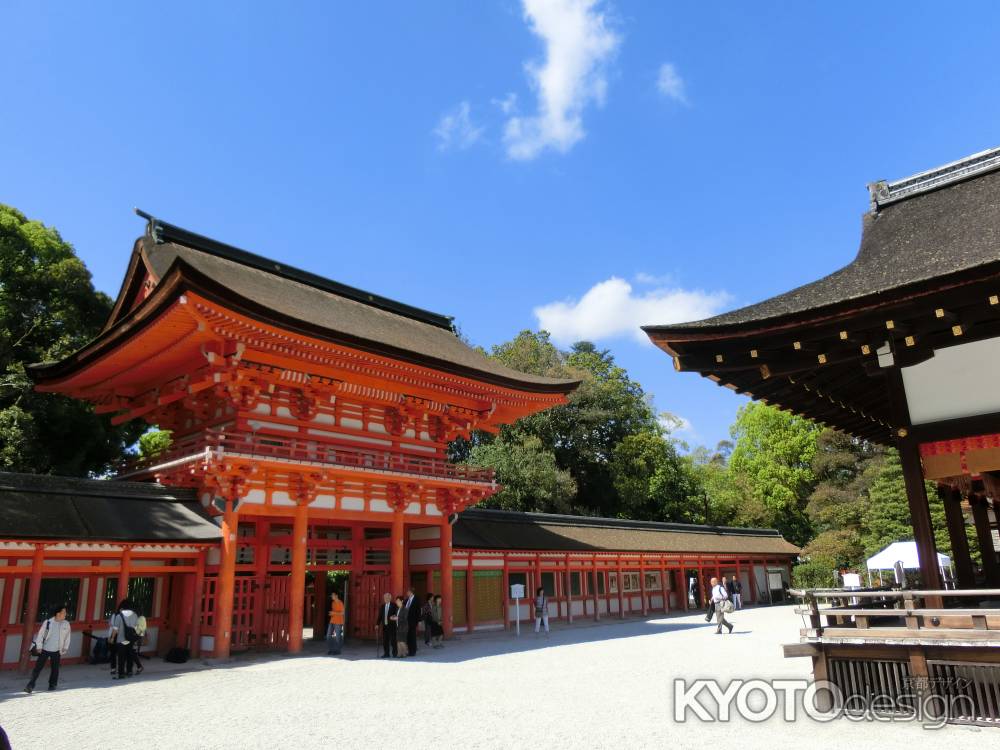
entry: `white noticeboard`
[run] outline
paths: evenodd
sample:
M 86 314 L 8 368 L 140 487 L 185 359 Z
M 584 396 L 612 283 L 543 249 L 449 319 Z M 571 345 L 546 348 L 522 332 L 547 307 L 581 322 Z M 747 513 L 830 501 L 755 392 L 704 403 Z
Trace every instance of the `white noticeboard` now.
M 842 576 L 842 583 L 845 588 L 860 588 L 862 584 L 860 575 L 856 573 L 844 573 Z
M 510 588 L 511 598 L 515 600 L 516 616 L 515 614 L 516 630 L 516 634 L 519 638 L 520 632 L 520 599 L 525 597 L 525 588 L 524 584 L 511 584 Z

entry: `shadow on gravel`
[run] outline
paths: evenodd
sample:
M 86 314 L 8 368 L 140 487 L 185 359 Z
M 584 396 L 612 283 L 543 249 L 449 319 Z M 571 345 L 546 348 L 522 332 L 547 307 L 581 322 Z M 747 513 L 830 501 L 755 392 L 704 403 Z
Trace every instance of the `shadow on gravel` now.
M 452 664 L 510 654 L 602 641 L 608 641 L 701 629 L 708 643 L 713 643 L 715 623 L 706 623 L 697 611 L 677 614 L 620 619 L 606 618 L 599 622 L 578 619 L 575 624 L 553 623 L 550 635 L 533 633 L 533 623 L 523 623 L 519 638 L 514 631 L 485 630 L 454 636 L 440 650 L 424 646 L 421 635 L 416 656 L 399 659 L 384 659 L 400 664 Z M 143 658 L 146 668 L 143 674 L 119 681 L 110 679 L 108 664 L 63 666 L 58 693 L 82 689 L 108 688 L 126 690 L 132 685 L 177 678 L 190 673 L 209 670 L 232 670 L 275 662 L 307 659 L 328 661 L 333 669 L 338 662 L 350 661 L 380 660 L 381 648 L 372 641 L 348 640 L 340 656 L 327 656 L 324 641 L 306 640 L 302 655 L 290 656 L 282 652 L 249 652 L 235 655 L 227 661 L 193 660 L 183 665 L 169 664 L 158 658 Z M 48 668 L 40 676 L 34 695 L 21 692 L 29 676 L 10 672 L 0 673 L 0 701 L 15 698 L 38 700 L 47 692 Z M 732 636 L 749 635 L 751 631 L 739 629 L 739 623 L 734 623 L 737 627 Z

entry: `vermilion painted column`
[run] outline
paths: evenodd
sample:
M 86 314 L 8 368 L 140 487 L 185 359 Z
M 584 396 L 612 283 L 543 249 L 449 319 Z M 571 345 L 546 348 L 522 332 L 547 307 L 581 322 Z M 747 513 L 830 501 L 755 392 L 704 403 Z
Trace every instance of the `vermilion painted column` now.
M 293 520 L 291 571 L 289 586 L 289 653 L 298 653 L 302 650 L 307 547 L 308 507 L 307 503 L 299 503 L 295 509 Z
M 191 642 L 190 649 L 192 657 L 199 658 L 201 653 L 202 608 L 204 587 L 205 569 L 207 550 L 202 548 L 196 561 L 196 570 L 194 574 L 191 608 L 192 612 L 191 635 Z
M 645 578 L 645 562 L 644 557 L 640 554 L 639 563 L 639 573 L 641 600 L 641 609 L 643 617 L 648 615 L 648 602 Z
M 593 579 L 593 589 L 592 594 L 594 605 L 594 617 L 595 621 L 600 621 L 599 605 L 598 582 L 598 575 L 599 575 L 596 558 L 596 556 L 592 558 L 592 565 L 593 569 L 592 573 Z
M 669 592 L 667 578 L 667 573 L 662 555 L 659 559 L 659 568 L 661 588 L 663 602 L 663 609 L 665 614 L 669 612 Z
M 237 541 L 238 513 L 234 510 L 232 500 L 226 499 L 221 529 L 221 554 L 216 589 L 214 654 L 216 658 L 224 659 L 229 657 L 232 633 L 232 623 L 234 600 L 234 587 Z
M 404 594 L 404 523 L 402 509 L 396 509 L 393 513 L 390 542 L 390 584 L 394 596 Z
M 131 547 L 125 547 L 122 554 L 119 576 L 117 582 L 117 602 L 113 603 L 116 605 L 128 596 L 128 590 L 130 577 L 131 559 L 132 551 Z
M 624 585 L 622 564 L 621 563 L 621 557 L 618 555 L 617 562 L 617 585 L 618 607 L 620 618 L 624 619 L 623 594 Z
M 30 662 L 29 649 L 30 640 L 36 635 L 34 631 L 38 614 L 40 591 L 44 559 L 44 545 L 35 545 L 29 582 L 25 619 L 23 625 L 19 664 L 19 671 L 27 672 Z
M 441 593 L 443 601 L 443 616 L 444 620 L 443 627 L 445 637 L 451 637 L 453 630 L 453 576 L 452 553 L 452 527 L 446 514 L 441 522 L 440 549 Z
M 566 589 L 567 617 L 568 623 L 572 624 L 573 620 L 572 603 L 573 605 L 572 584 L 572 572 L 570 566 L 570 558 L 568 554 L 565 557 L 565 563 L 566 573 L 565 577 Z

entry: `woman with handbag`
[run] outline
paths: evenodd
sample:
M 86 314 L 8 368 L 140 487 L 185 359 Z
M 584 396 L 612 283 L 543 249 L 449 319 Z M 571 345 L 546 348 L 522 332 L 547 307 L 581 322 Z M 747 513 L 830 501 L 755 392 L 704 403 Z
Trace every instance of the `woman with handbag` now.
M 71 632 L 71 624 L 66 620 L 67 610 L 66 605 L 59 605 L 53 616 L 45 620 L 31 644 L 30 652 L 37 660 L 30 679 L 23 692 L 32 693 L 36 682 L 47 661 L 50 663 L 49 691 L 57 689 L 61 657 L 67 653 L 70 644 Z

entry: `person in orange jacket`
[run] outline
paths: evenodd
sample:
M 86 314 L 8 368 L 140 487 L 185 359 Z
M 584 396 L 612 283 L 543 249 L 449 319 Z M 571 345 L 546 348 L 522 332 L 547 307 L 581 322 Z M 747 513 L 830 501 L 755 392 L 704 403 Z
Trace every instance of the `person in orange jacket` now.
M 326 638 L 328 645 L 328 655 L 340 655 L 343 643 L 343 634 L 345 609 L 344 604 L 337 593 L 333 591 L 329 616 L 329 623 L 327 631 Z

